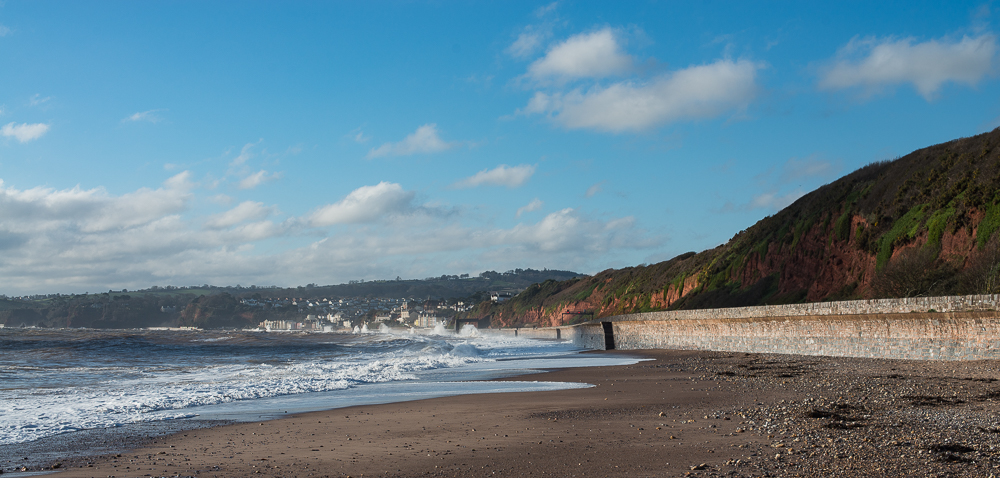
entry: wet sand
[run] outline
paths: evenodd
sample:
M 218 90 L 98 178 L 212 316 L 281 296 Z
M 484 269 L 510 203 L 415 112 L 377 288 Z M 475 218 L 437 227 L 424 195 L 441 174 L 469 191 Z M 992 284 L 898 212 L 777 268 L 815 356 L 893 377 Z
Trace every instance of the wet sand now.
M 594 388 L 558 391 L 461 396 L 309 413 L 261 423 L 245 423 L 184 432 L 151 440 L 140 449 L 120 454 L 59 462 L 59 477 L 197 476 L 201 477 L 486 476 L 1000 476 L 999 362 L 927 362 L 686 351 L 642 351 L 634 354 L 654 359 L 634 365 L 561 370 L 527 377 L 532 380 L 591 382 Z

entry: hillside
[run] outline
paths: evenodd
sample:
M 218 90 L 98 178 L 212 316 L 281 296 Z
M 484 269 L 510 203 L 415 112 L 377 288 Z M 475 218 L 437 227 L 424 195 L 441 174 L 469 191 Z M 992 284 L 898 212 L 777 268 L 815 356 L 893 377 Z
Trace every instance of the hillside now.
M 485 271 L 476 276 L 445 275 L 423 279 L 401 280 L 380 280 L 321 286 L 310 285 L 303 287 L 283 289 L 263 289 L 255 291 L 266 297 L 296 297 L 311 298 L 318 297 L 341 298 L 355 297 L 376 298 L 423 298 L 448 299 L 468 297 L 478 292 L 483 292 L 510 289 L 523 289 L 535 283 L 550 280 L 568 280 L 582 275 L 572 271 L 522 269 L 518 268 L 501 273 L 493 271 Z
M 870 164 L 806 195 L 779 212 L 736 234 L 724 245 L 698 253 L 691 252 L 654 265 L 607 270 L 593 276 L 536 284 L 505 304 L 481 303 L 470 314 L 475 317 L 491 317 L 495 327 L 525 324 L 559 325 L 619 314 L 670 309 L 689 309 L 854 299 L 1000 292 L 1000 253 L 995 236 L 1000 221 L 1000 128 L 991 132 L 922 149 L 895 160 Z
M 301 311 L 298 307 L 266 308 L 246 305 L 240 299 L 340 299 L 362 299 L 463 300 L 470 303 L 488 297 L 488 291 L 519 290 L 538 282 L 570 279 L 581 275 L 572 271 L 519 269 L 504 272 L 486 271 L 477 276 L 461 275 L 446 275 L 418 280 L 383 280 L 319 286 L 314 284 L 292 288 L 262 287 L 220 287 L 207 285 L 190 287 L 152 287 L 148 289 L 90 294 L 53 294 L 12 299 L 0 295 L 0 325 L 13 326 L 120 328 L 187 325 L 209 328 L 226 327 L 253 327 L 263 320 L 302 319 L 307 314 L 316 311 Z

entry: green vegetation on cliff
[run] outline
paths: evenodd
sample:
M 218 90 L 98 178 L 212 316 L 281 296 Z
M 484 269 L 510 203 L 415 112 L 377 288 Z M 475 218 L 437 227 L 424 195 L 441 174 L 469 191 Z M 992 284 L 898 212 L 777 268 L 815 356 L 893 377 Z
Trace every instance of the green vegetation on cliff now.
M 605 271 L 588 278 L 547 285 L 503 304 L 483 304 L 471 313 L 475 316 L 491 316 L 498 325 L 526 323 L 555 324 L 566 323 L 567 312 L 589 311 L 596 317 L 654 310 L 706 308 L 884 297 L 986 293 L 1000 293 L 1000 257 L 996 237 L 1000 222 L 1000 129 L 922 149 L 897 159 L 869 164 L 804 196 L 777 213 L 736 234 L 728 243 L 701 253 L 689 253 L 658 264 Z

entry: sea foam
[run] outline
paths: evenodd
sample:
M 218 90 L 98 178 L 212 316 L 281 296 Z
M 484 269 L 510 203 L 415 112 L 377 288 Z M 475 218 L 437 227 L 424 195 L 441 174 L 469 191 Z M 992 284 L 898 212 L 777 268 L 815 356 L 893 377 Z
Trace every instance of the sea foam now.
M 508 358 L 536 358 L 570 353 L 575 349 L 567 343 L 485 335 L 466 329 L 459 336 L 447 330 L 435 330 L 428 335 L 389 331 L 347 336 L 342 341 L 314 341 L 305 346 L 284 341 L 307 340 L 290 334 L 196 336 L 163 344 L 163 336 L 95 337 L 86 352 L 88 359 L 73 367 L 39 367 L 25 363 L 11 373 L 38 374 L 20 381 L 21 387 L 0 389 L 0 444 L 18 443 L 75 430 L 190 417 L 190 408 L 212 405 L 355 388 L 369 384 L 417 380 L 430 370 L 438 381 L 446 371 Z M 101 340 L 123 342 L 122 347 L 148 348 L 149 356 L 131 355 L 102 344 Z M 62 386 L 37 387 L 42 382 Z M 162 354 L 162 362 L 155 358 L 156 353 Z M 37 384 L 29 388 L 25 383 Z

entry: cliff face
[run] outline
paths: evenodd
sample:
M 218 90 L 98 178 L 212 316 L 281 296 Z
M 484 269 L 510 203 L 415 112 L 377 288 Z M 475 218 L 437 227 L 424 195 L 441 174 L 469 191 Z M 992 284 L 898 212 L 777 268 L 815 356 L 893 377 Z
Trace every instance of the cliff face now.
M 470 315 L 477 317 L 491 316 L 494 326 L 534 325 L 545 326 L 563 325 L 616 314 L 671 309 L 709 308 L 867 298 L 986 293 L 1000 293 L 1000 256 L 995 233 L 1000 227 L 1000 147 L 1000 129 L 986 134 L 929 147 L 893 161 L 873 163 L 806 195 L 788 207 L 735 235 L 728 243 L 706 252 L 685 254 L 658 264 L 605 271 L 588 278 L 538 283 L 505 304 L 481 303 Z

